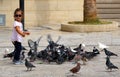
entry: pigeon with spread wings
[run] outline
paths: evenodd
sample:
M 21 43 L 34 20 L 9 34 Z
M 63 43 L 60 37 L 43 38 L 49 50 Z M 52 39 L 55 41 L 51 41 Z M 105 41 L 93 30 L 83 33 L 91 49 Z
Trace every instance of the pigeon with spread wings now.
M 36 41 L 32 41 L 31 39 L 28 40 L 28 44 L 30 48 L 30 52 L 29 50 L 28 55 L 29 56 L 31 61 L 35 61 L 37 57 L 37 50 L 40 40 L 42 37 L 43 36 L 39 37 L 40 38 Z

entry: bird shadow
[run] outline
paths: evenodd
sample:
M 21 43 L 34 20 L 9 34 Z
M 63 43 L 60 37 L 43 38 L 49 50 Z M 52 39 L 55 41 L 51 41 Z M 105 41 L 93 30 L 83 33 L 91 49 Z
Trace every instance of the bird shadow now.
M 80 74 L 79 76 L 80 73 L 72 74 L 69 72 L 70 73 L 66 73 L 66 77 L 80 77 Z
M 116 72 L 117 70 L 108 71 L 110 70 L 104 70 L 102 71 L 97 71 L 100 72 L 108 72 L 108 73 L 112 72 Z
M 106 72 L 110 72 L 108 73 L 112 72 L 116 72 L 118 70 L 114 70 L 110 71 L 104 71 Z
M 79 77 L 76 75 L 68 75 L 65 77 Z
M 25 72 L 30 72 L 35 70 L 33 69 L 31 70 L 22 70 Z
M 22 70 L 25 72 L 30 72 L 27 70 Z

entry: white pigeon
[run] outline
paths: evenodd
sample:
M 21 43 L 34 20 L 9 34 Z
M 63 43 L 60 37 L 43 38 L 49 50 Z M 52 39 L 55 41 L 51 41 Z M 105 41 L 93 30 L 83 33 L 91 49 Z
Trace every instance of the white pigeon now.
M 85 46 L 86 46 L 83 42 L 81 48 L 81 49 L 85 50 Z
M 72 52 L 77 52 L 77 51 L 71 48 L 70 48 Z
M 104 48 L 108 48 L 110 47 L 106 45 L 99 42 L 98 43 L 99 48 L 104 49 Z
M 60 53 L 60 50 L 57 50 L 58 53 Z
M 84 48 L 86 46 L 83 42 L 82 45 Z
M 9 49 L 7 48 L 5 48 L 5 53 L 8 53 L 9 51 Z

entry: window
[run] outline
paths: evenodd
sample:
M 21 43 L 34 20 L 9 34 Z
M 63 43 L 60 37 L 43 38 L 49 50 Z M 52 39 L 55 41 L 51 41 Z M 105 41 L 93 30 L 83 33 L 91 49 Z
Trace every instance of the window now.
M 0 26 L 5 26 L 5 15 L 4 14 L 0 14 Z

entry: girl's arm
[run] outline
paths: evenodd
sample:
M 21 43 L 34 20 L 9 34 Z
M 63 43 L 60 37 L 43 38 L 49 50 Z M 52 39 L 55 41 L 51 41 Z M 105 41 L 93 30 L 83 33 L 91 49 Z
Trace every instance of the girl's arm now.
M 26 34 L 26 35 L 30 35 L 30 32 L 26 31 L 22 32 Z
M 18 33 L 23 37 L 25 37 L 25 33 L 21 31 L 20 32 L 20 28 L 21 27 L 17 26 L 15 28 Z

